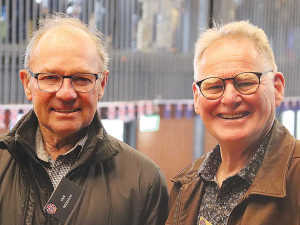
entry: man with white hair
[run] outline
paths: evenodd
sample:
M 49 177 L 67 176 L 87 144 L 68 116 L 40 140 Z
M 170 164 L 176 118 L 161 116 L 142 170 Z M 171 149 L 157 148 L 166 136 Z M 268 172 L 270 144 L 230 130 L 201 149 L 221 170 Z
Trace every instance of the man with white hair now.
M 101 34 L 98 30 L 91 30 L 78 19 L 68 17 L 62 14 L 53 14 L 40 21 L 38 30 L 34 34 L 27 48 L 25 55 L 24 69 L 20 71 L 20 77 L 28 100 L 33 102 L 33 110 L 26 114 L 9 133 L 0 137 L 0 225 L 21 225 L 25 224 L 46 225 L 66 224 L 73 225 L 118 225 L 122 224 L 131 225 L 154 224 L 161 225 L 165 222 L 167 215 L 168 192 L 164 175 L 154 162 L 131 147 L 107 134 L 101 123 L 97 110 L 97 102 L 102 99 L 108 78 L 108 57 Z
M 283 100 L 285 83 L 283 75 L 278 72 L 273 53 L 264 31 L 246 21 L 238 21 L 208 30 L 202 34 L 196 44 L 194 63 L 194 80 L 193 87 L 195 111 L 200 115 L 206 128 L 217 140 L 218 144 L 212 151 L 196 160 L 183 170 L 173 179 L 174 185 L 170 195 L 169 209 L 170 213 L 166 224 L 241 224 L 248 225 L 300 224 L 300 181 L 299 177 L 300 169 L 300 142 L 293 137 L 284 126 L 275 119 L 275 109 Z

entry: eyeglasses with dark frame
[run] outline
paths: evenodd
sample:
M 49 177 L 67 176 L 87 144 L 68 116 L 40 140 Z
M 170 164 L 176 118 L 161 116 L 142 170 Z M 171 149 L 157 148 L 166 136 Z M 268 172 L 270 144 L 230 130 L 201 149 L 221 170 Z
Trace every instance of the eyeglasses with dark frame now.
M 103 72 L 97 73 L 99 74 L 89 73 L 84 73 L 76 74 L 69 76 L 64 76 L 59 74 L 49 73 L 35 73 L 28 69 L 27 70 L 31 76 L 37 79 L 38 86 L 41 91 L 48 92 L 58 92 L 61 87 L 63 83 L 64 79 L 70 79 L 73 89 L 78 92 L 87 92 L 92 91 L 95 87 L 97 79 L 101 78 Z
M 260 85 L 260 80 L 261 76 L 270 72 L 274 72 L 271 70 L 267 70 L 269 71 L 261 72 L 244 72 L 236 75 L 235 77 L 223 79 L 218 77 L 209 77 L 202 80 L 198 81 L 195 82 L 203 96 L 208 99 L 213 100 L 219 99 L 224 93 L 225 91 L 225 81 L 228 80 L 233 80 L 234 86 L 238 92 L 239 92 L 244 95 L 250 95 L 256 92 L 258 89 Z

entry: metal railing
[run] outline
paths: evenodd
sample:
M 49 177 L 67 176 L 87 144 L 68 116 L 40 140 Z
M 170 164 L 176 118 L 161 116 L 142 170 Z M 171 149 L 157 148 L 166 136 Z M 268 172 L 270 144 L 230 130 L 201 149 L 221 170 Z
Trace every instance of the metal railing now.
M 91 26 L 95 26 L 106 36 L 111 60 L 109 65 L 110 75 L 103 101 L 131 101 L 161 99 L 192 99 L 193 68 L 193 48 L 199 32 L 199 28 L 211 25 L 209 18 L 211 11 L 215 20 L 227 21 L 248 19 L 265 30 L 271 42 L 279 69 L 286 76 L 286 96 L 300 96 L 298 86 L 300 82 L 298 74 L 300 62 L 300 2 L 296 0 L 285 1 L 281 0 L 209 0 L 71 0 L 0 0 L 0 104 L 27 104 L 22 85 L 18 74 L 23 65 L 23 55 L 27 44 L 32 32 L 36 30 L 38 24 L 37 19 L 50 12 L 62 12 L 79 18 Z
M 206 12 L 205 8 L 200 9 L 198 0 L 154 0 L 89 0 L 85 1 L 81 0 L 10 0 L 0 0 L 0 20 L 1 26 L 0 45 L 0 104 L 21 104 L 28 103 L 23 92 L 23 88 L 18 75 L 22 67 L 24 50 L 32 32 L 36 30 L 38 23 L 37 19 L 50 12 L 63 12 L 71 16 L 77 17 L 91 26 L 96 26 L 106 37 L 111 60 L 109 65 L 110 71 L 109 81 L 103 101 L 134 101 L 144 99 L 188 99 L 192 98 L 191 85 L 193 81 L 193 70 L 192 66 L 193 46 L 197 36 L 198 16 L 200 11 Z

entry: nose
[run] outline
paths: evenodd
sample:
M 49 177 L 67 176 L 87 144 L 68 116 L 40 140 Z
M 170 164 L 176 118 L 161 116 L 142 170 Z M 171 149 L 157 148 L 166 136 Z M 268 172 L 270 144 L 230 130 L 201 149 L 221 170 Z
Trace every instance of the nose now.
M 232 80 L 227 80 L 229 81 L 225 81 L 225 89 L 223 94 L 221 98 L 221 103 L 227 105 L 231 107 L 237 107 L 242 102 L 242 98 L 241 94 L 235 87 Z
M 71 101 L 77 98 L 77 93 L 73 87 L 71 83 L 71 79 L 65 78 L 67 79 L 63 79 L 63 82 L 61 87 L 56 93 L 56 97 L 64 101 Z

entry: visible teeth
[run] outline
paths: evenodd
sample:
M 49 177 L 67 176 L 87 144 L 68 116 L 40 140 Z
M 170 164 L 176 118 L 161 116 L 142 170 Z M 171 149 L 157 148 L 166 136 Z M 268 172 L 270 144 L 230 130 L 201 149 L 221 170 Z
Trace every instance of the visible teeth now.
M 55 112 L 66 113 L 71 113 L 76 111 L 76 109 L 69 110 L 55 109 L 54 110 Z
M 230 119 L 239 118 L 243 117 L 243 113 L 239 113 L 235 114 L 222 114 L 221 117 L 225 119 Z

